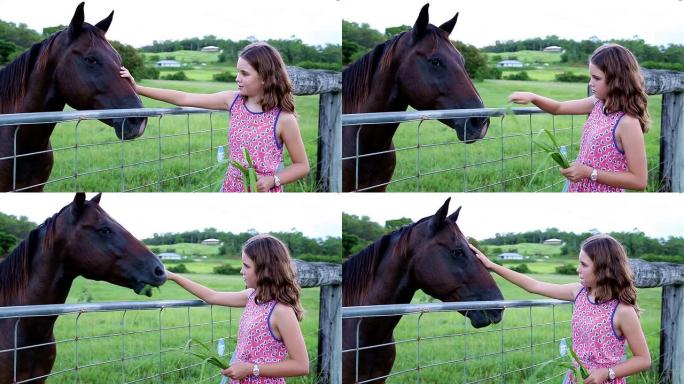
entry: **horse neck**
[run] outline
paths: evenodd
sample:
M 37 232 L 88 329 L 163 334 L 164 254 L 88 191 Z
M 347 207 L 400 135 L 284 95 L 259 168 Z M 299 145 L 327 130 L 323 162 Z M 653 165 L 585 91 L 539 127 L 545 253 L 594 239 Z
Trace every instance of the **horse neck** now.
M 70 273 L 66 268 L 62 261 L 64 257 L 56 250 L 65 248 L 59 244 L 44 241 L 45 233 L 51 229 L 43 227 L 40 231 L 41 238 L 38 246 L 34 248 L 34 253 L 30 267 L 30 277 L 27 286 L 24 305 L 55 304 L 62 304 L 65 302 L 76 274 Z
M 366 305 L 383 304 L 405 304 L 410 303 L 417 289 L 411 280 L 410 265 L 410 254 L 402 255 L 397 255 L 397 244 L 402 235 L 397 235 L 392 237 L 389 247 L 386 253 L 388 256 L 381 261 L 377 269 L 373 285 L 369 292 Z

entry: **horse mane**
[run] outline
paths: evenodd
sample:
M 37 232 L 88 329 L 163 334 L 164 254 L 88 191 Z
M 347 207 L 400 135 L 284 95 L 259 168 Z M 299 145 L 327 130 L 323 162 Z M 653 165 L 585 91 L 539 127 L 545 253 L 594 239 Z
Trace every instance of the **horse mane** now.
M 352 106 L 347 111 L 352 113 L 359 111 L 360 107 L 367 99 L 371 89 L 373 77 L 379 69 L 383 69 L 389 66 L 390 62 L 393 57 L 394 51 L 399 40 L 406 32 L 402 32 L 389 40 L 376 46 L 369 52 L 343 70 L 342 83 L 343 81 L 343 89 L 348 90 L 343 93 L 343 105 Z
M 392 237 L 399 237 L 394 253 L 395 257 L 403 258 L 407 254 L 409 236 L 413 228 L 427 218 L 424 218 L 417 222 L 409 224 L 403 227 L 383 236 L 343 263 L 343 306 L 349 306 L 360 305 L 365 299 L 369 291 L 373 284 L 378 266 L 387 254 Z
M 26 238 L 21 242 L 3 262 L 0 262 L 0 306 L 7 305 L 13 302 L 20 301 L 24 298 L 31 275 L 31 266 L 35 255 L 41 249 L 51 249 L 54 241 L 55 223 L 56 219 L 68 205 L 51 217 L 47 218 L 41 225 L 30 231 Z
M 0 72 L 0 104 L 0 113 L 4 113 L 19 112 L 19 104 L 24 97 L 28 89 L 28 83 L 32 73 L 36 70 L 43 69 L 47 66 L 47 60 L 55 39 L 64 31 L 61 31 L 53 34 L 45 40 L 34 44 L 26 51 L 6 66 Z

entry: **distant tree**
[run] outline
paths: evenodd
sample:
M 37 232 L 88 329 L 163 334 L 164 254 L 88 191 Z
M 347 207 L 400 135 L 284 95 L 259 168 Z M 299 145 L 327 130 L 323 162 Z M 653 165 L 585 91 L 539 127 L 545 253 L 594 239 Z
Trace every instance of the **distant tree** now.
M 13 235 L 4 232 L 0 232 L 0 255 L 5 255 L 9 253 L 9 251 L 13 250 L 15 246 L 19 241 L 19 239 Z
M 12 57 L 12 54 L 21 50 L 17 45 L 12 42 L 0 39 L 0 64 L 4 64 L 10 62 L 10 57 Z
M 412 223 L 414 221 L 409 218 L 399 218 L 401 219 L 387 220 L 385 223 L 385 229 L 389 232 L 395 231 L 395 230 L 399 229 L 404 226 Z
M 124 44 L 114 40 L 109 40 L 110 44 L 114 47 L 121 56 L 123 65 L 128 69 L 133 77 L 137 79 L 145 78 L 147 74 L 144 65 L 144 58 L 133 46 Z
M 385 36 L 388 40 L 394 36 L 406 31 L 410 30 L 413 26 L 405 25 L 400 25 L 402 26 L 390 27 L 385 29 Z
M 56 26 L 43 28 L 42 32 L 42 36 L 43 38 L 47 38 L 48 37 L 54 33 L 61 31 L 67 28 L 67 26 L 63 25 L 60 25 Z

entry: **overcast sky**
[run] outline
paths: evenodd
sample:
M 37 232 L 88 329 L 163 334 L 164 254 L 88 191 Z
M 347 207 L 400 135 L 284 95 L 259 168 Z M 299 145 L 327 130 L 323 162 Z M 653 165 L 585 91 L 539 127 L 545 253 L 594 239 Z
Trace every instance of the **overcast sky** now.
M 173 193 L 104 193 L 99 204 L 116 220 L 138 238 L 152 237 L 153 233 L 179 232 L 213 227 L 221 231 L 240 232 L 255 229 L 261 232 L 278 231 L 289 231 L 294 227 L 309 237 L 322 238 L 329 236 L 341 237 L 341 199 L 334 194 L 237 194 L 197 193 L 193 194 Z M 26 216 L 35 223 L 40 224 L 74 199 L 74 193 L 55 193 L 33 194 L 0 194 L 0 212 L 17 216 Z M 88 193 L 87 200 L 96 194 Z
M 85 6 L 85 21 L 94 24 L 103 19 L 114 9 L 115 15 L 107 37 L 137 47 L 151 44 L 155 40 L 174 40 L 211 35 L 226 39 L 238 40 L 253 36 L 260 40 L 275 39 L 288 39 L 293 35 L 310 45 L 341 44 L 341 27 L 340 2 L 335 0 L 268 0 L 246 1 L 197 0 L 187 1 L 140 0 L 87 0 Z M 68 25 L 80 0 L 0 0 L 0 20 L 25 24 L 40 33 L 44 27 Z
M 631 38 L 636 35 L 653 45 L 684 44 L 684 0 L 658 0 L 647 2 L 640 0 L 583 0 L 561 1 L 529 0 L 504 1 L 498 0 L 430 0 L 430 22 L 438 26 L 450 19 L 456 12 L 460 12 L 458 22 L 450 38 L 480 47 L 494 44 L 496 40 L 521 40 L 527 38 L 554 35 L 567 39 L 581 40 L 596 36 L 603 40 L 614 38 Z M 421 8 L 429 0 L 342 0 L 342 18 L 347 21 L 370 24 L 373 28 L 382 32 L 388 27 L 403 25 L 413 25 Z
M 653 238 L 684 237 L 684 194 L 655 194 L 635 193 L 613 194 L 571 194 L 553 193 L 531 194 L 527 193 L 451 194 L 433 193 L 411 194 L 388 194 L 348 194 L 344 196 L 343 212 L 360 216 L 367 215 L 372 220 L 384 226 L 385 220 L 406 217 L 416 220 L 434 214 L 447 198 L 451 196 L 450 213 L 462 206 L 457 223 L 465 234 L 480 240 L 491 237 L 497 233 L 520 232 L 531 230 L 541 230 L 553 227 L 578 233 L 596 229 L 602 232 L 631 231 L 636 228 Z

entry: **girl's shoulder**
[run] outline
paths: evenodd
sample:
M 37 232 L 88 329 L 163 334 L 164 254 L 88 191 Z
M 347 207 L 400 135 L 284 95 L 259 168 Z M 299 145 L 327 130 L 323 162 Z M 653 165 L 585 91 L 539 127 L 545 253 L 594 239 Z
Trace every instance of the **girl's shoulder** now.
M 294 310 L 290 305 L 284 304 L 280 302 L 276 302 L 276 304 L 272 312 L 272 318 L 276 323 L 284 320 L 294 318 L 296 321 L 296 315 Z
M 616 133 L 619 135 L 630 134 L 642 134 L 641 126 L 639 120 L 635 117 L 628 114 L 624 114 L 620 120 L 616 129 Z

